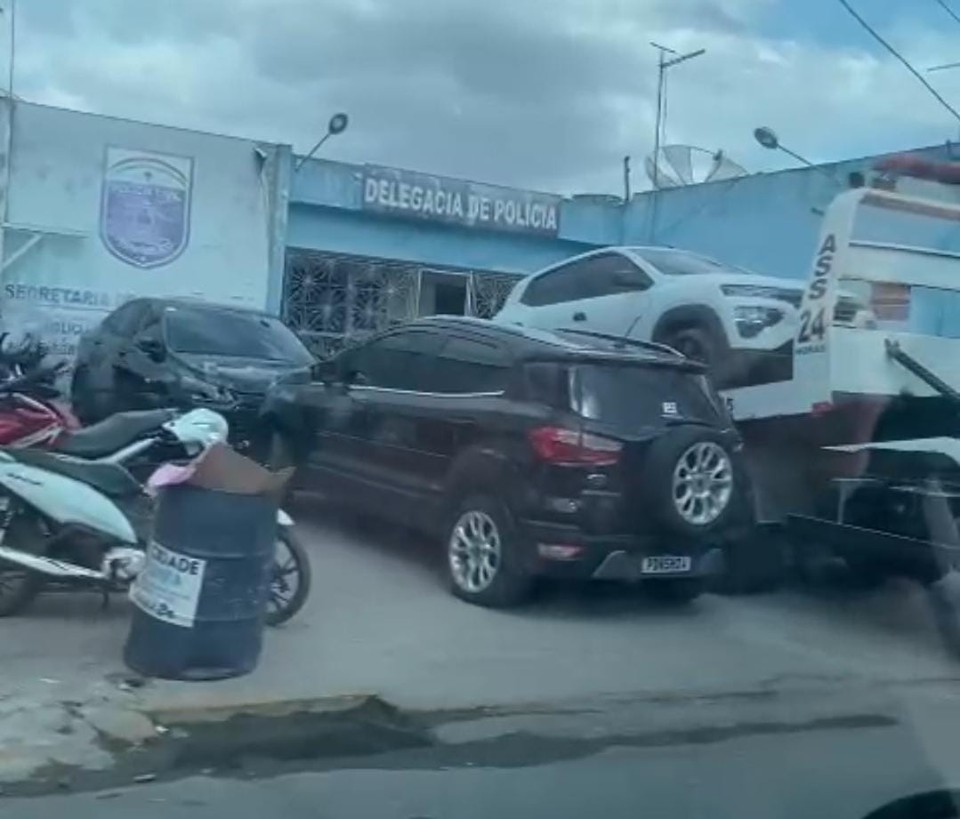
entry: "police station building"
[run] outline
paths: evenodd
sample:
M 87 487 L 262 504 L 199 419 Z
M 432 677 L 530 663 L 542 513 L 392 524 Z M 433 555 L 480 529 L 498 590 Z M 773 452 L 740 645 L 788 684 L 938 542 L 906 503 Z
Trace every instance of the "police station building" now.
M 438 313 L 489 316 L 494 314 L 518 278 L 542 266 L 597 245 L 598 227 L 577 223 L 577 202 L 554 195 L 516 190 L 404 170 L 309 160 L 293 178 L 287 226 L 287 254 L 281 311 L 286 320 L 319 351 L 335 349 L 355 337 L 398 321 Z M 604 216 L 609 201 L 580 203 L 580 209 Z
M 423 172 L 314 159 L 296 163 L 289 146 L 201 133 L 1 99 L 0 134 L 9 162 L 0 161 L 2 200 L 0 317 L 6 329 L 24 327 L 41 331 L 58 355 L 71 359 L 79 335 L 132 295 L 186 296 L 262 309 L 281 315 L 319 353 L 329 352 L 393 323 L 435 313 L 493 316 L 519 277 L 583 251 L 614 244 L 666 245 L 696 251 L 763 274 L 804 277 L 813 255 L 823 210 L 841 189 L 874 182 L 875 157 L 638 194 L 628 202 L 611 195 L 559 196 L 431 175 Z M 952 145 L 917 150 L 935 159 L 955 159 Z

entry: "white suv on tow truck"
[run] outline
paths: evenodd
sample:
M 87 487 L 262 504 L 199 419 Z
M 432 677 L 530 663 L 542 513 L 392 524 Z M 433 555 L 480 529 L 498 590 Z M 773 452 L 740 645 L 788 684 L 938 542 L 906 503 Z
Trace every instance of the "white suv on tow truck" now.
M 720 390 L 783 381 L 791 379 L 793 338 L 797 335 L 798 310 L 804 293 L 804 283 L 756 274 L 694 253 L 665 247 L 623 247 L 610 247 L 576 256 L 529 276 L 515 286 L 494 321 L 547 329 L 569 328 L 662 343 L 707 364 Z M 844 326 L 869 326 L 873 315 L 853 297 L 843 293 L 837 300 L 833 321 Z

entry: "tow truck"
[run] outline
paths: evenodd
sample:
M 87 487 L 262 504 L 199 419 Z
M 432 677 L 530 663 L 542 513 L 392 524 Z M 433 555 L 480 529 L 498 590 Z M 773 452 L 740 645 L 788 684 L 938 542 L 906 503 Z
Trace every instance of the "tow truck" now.
M 929 585 L 960 564 L 960 541 L 956 522 L 960 515 L 960 338 L 916 326 L 919 296 L 960 303 L 960 165 L 907 157 L 891 157 L 879 170 L 912 193 L 881 187 L 861 187 L 839 193 L 826 210 L 802 302 L 786 380 L 730 390 L 723 394 L 743 436 L 756 499 L 758 535 L 727 549 L 731 573 L 745 590 L 765 584 L 784 558 L 791 567 L 809 576 L 840 563 L 852 579 L 871 585 L 897 574 Z M 872 306 L 877 319 L 866 326 L 837 326 L 831 319 L 840 291 L 853 292 Z

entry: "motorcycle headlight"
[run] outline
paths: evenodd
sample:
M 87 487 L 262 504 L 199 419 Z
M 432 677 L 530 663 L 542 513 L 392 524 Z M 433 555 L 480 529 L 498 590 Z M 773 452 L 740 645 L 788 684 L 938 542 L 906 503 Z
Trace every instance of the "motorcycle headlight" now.
M 751 338 L 756 336 L 765 329 L 773 326 L 783 320 L 784 312 L 778 308 L 762 306 L 744 305 L 735 308 L 734 315 L 735 321 L 739 334 L 745 338 Z

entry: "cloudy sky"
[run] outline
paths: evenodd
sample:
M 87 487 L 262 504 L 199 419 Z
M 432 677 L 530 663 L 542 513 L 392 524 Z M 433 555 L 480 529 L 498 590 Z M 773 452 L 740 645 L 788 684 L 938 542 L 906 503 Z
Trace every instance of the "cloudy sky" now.
M 651 150 L 657 65 L 651 39 L 681 51 L 705 47 L 707 54 L 669 71 L 668 141 L 721 149 L 752 171 L 786 166 L 790 158 L 755 146 L 750 133 L 760 123 L 775 127 L 784 143 L 812 160 L 830 160 L 943 141 L 960 136 L 960 124 L 859 27 L 836 0 L 161 0 L 18 0 L 15 92 L 25 99 L 95 112 L 283 142 L 307 151 L 334 110 L 350 112 L 349 132 L 324 145 L 323 155 L 544 190 L 620 192 L 622 156 L 632 154 L 638 183 L 643 183 L 642 158 Z M 935 0 L 848 0 L 919 68 L 960 60 L 960 27 Z M 960 68 L 927 75 L 939 91 L 960 109 Z M 960 0 L 945 0 L 959 15 Z

